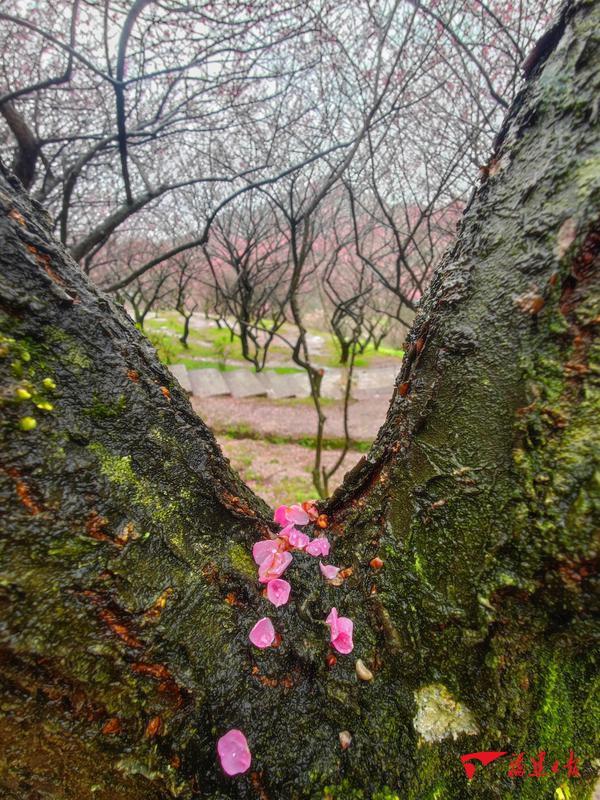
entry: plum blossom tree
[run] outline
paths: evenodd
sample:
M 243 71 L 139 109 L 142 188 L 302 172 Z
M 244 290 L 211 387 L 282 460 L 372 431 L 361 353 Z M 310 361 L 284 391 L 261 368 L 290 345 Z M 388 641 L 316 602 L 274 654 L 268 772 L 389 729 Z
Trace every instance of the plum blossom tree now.
M 463 195 L 518 84 L 518 67 L 552 9 L 540 1 L 522 5 L 440 0 L 435 6 L 386 0 L 373 4 L 350 0 L 340 3 L 260 0 L 251 4 L 162 2 L 112 0 L 104 4 L 23 0 L 15 9 L 0 8 L 3 91 L 0 95 L 0 118 L 6 123 L 0 143 L 3 155 L 12 159 L 16 173 L 49 210 L 62 242 L 68 245 L 75 258 L 88 266 L 109 242 L 140 216 L 139 228 L 149 228 L 152 215 L 179 216 L 176 247 L 166 238 L 152 237 L 153 252 L 135 275 L 123 274 L 113 285 L 115 291 L 179 253 L 205 245 L 213 221 L 233 198 L 318 166 L 324 185 L 335 183 L 357 155 L 368 159 L 368 149 L 384 135 L 399 143 L 416 139 L 424 126 L 436 161 L 466 142 L 461 165 L 469 167 L 460 187 Z M 397 172 L 402 167 L 394 147 L 387 147 L 381 161 Z

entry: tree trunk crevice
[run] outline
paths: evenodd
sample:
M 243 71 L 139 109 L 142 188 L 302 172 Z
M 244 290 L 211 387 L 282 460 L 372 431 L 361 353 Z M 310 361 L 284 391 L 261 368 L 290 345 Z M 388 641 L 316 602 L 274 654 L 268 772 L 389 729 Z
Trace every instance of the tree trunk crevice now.
M 0 789 L 10 799 L 204 798 L 430 800 L 541 798 L 558 789 L 574 799 L 591 797 L 598 715 L 593 529 L 598 507 L 593 480 L 598 461 L 596 345 L 600 193 L 594 87 L 597 76 L 599 3 L 568 4 L 560 36 L 554 36 L 510 112 L 491 160 L 417 315 L 389 411 L 371 451 L 326 504 L 332 563 L 352 570 L 339 588 L 324 583 L 315 560 L 298 554 L 286 575 L 293 587 L 291 603 L 276 610 L 262 597 L 251 555 L 252 543 L 273 531 L 270 509 L 240 481 L 181 389 L 121 307 L 95 289 L 51 232 L 47 217 L 3 167 L 0 172 L 0 369 L 3 378 L 0 479 L 3 520 L 0 594 L 3 721 L 0 727 Z M 566 759 L 571 748 L 582 759 L 581 778 L 511 779 L 502 761 L 483 767 L 468 784 L 459 755 L 487 749 Z M 247 775 L 224 777 L 216 757 L 216 740 L 231 727 L 245 731 L 254 760 Z M 355 650 L 332 665 L 324 620 L 332 606 L 354 621 Z M 260 653 L 248 643 L 248 632 L 261 616 L 271 616 L 283 641 Z M 371 682 L 356 679 L 357 657 L 375 674 Z M 339 745 L 343 730 L 353 737 L 347 750 Z

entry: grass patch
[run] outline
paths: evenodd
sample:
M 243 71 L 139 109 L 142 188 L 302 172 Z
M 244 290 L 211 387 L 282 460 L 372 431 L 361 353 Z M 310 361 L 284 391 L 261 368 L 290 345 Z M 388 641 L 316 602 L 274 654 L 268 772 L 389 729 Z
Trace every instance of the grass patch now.
M 313 407 L 314 403 L 312 397 L 281 398 L 273 399 L 269 399 L 269 403 L 286 406 L 308 406 Z M 334 398 L 320 397 L 320 403 L 322 407 L 341 405 L 341 400 Z
M 230 366 L 229 361 L 237 361 L 252 366 L 243 357 L 239 338 L 231 335 L 227 328 L 208 327 L 200 329 L 190 328 L 187 348 L 183 346 L 179 339 L 183 332 L 183 321 L 180 315 L 174 311 L 159 312 L 159 317 L 146 319 L 144 331 L 156 348 L 160 358 L 165 364 L 183 363 L 189 368 L 215 367 L 226 371 L 240 368 L 240 365 Z M 311 334 L 320 337 L 323 341 L 323 353 L 319 354 L 313 353 L 312 360 L 323 367 L 338 367 L 340 351 L 337 341 L 329 332 L 310 329 Z M 361 367 L 368 366 L 371 360 L 379 356 L 401 360 L 404 354 L 401 349 L 383 346 L 376 351 L 371 344 L 362 355 L 357 355 L 354 366 Z M 291 360 L 290 349 L 276 340 L 271 345 L 269 351 L 270 356 Z M 266 370 L 281 374 L 295 374 L 304 372 L 301 368 L 290 366 L 275 366 L 265 366 Z M 204 358 L 205 362 L 195 361 L 194 358 Z
M 278 374 L 295 374 L 302 373 L 305 371 L 298 367 L 288 367 L 282 366 L 280 367 L 265 367 L 264 371 L 269 372 L 274 372 Z
M 355 367 L 367 367 L 374 358 L 378 357 L 383 357 L 394 358 L 400 360 L 404 357 L 404 350 L 390 347 L 380 346 L 378 351 L 371 345 L 366 348 L 364 353 L 356 356 L 355 361 Z
M 316 446 L 316 437 L 307 435 L 297 438 L 290 436 L 271 434 L 259 431 L 244 423 L 238 423 L 229 426 L 213 427 L 215 433 L 231 439 L 248 439 L 267 442 L 277 445 L 288 444 L 294 444 L 314 450 Z M 344 445 L 344 439 L 340 437 L 326 437 L 323 441 L 323 450 L 341 450 Z M 372 442 L 362 440 L 351 440 L 350 449 L 356 452 L 366 453 L 370 448 Z

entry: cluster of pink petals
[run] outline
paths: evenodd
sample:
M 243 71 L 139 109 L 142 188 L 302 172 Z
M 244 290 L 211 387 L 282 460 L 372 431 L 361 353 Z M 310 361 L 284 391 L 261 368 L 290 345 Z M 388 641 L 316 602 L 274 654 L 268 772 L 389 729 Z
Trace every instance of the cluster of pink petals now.
M 349 654 L 353 649 L 353 641 L 352 637 L 353 631 L 353 624 L 352 620 L 346 617 L 339 617 L 337 610 L 334 606 L 325 621 L 330 628 L 330 640 L 333 647 L 339 652 L 343 654 Z
M 278 536 L 288 542 L 289 546 L 298 550 L 304 550 L 310 541 L 309 536 L 296 529 L 293 524 L 289 524 L 279 532 Z
M 330 543 L 326 536 L 321 535 L 313 539 L 295 527 L 305 525 L 317 519 L 318 511 L 313 500 L 305 503 L 278 507 L 274 516 L 275 521 L 282 529 L 276 538 L 258 541 L 254 544 L 252 552 L 254 560 L 258 566 L 259 581 L 266 584 L 266 595 L 270 602 L 278 608 L 288 602 L 291 590 L 290 584 L 280 577 L 293 560 L 289 550 L 303 551 L 314 557 L 328 557 L 330 550 Z M 250 766 L 252 757 L 244 734 L 239 729 L 231 729 L 218 740 L 217 749 L 222 769 L 229 777 L 246 772 Z M 339 653 L 348 654 L 353 650 L 353 621 L 346 617 L 340 617 L 334 606 L 325 621 L 330 628 L 330 643 Z M 259 649 L 266 649 L 272 645 L 277 635 L 269 617 L 262 617 L 253 627 L 249 635 L 250 642 Z M 335 581 L 340 571 L 339 567 L 324 564 L 319 560 L 320 572 L 327 581 Z
M 228 776 L 232 776 L 246 772 L 249 768 L 251 763 L 251 755 L 246 738 L 240 730 L 236 729 L 231 729 L 218 740 L 217 749 L 222 769 Z
M 294 504 L 290 507 L 282 505 L 277 508 L 274 515 L 274 521 L 282 527 L 284 527 L 289 524 L 300 525 L 306 525 L 311 521 L 315 521 L 319 515 L 314 501 L 308 501 L 301 504 Z

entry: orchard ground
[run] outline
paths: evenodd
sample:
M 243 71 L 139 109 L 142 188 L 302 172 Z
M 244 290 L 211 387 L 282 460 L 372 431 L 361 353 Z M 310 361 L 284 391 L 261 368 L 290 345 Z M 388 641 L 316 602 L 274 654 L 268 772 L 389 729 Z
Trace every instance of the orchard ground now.
M 223 397 L 195 398 L 191 401 L 195 410 L 212 429 L 225 454 L 248 485 L 271 505 L 296 502 L 315 496 L 311 475 L 313 464 L 317 416 L 311 398 L 270 399 L 265 397 L 245 398 Z M 179 340 L 183 330 L 181 318 L 176 312 L 161 312 L 145 320 L 144 331 L 156 347 L 162 360 L 168 364 L 184 364 L 190 369 L 212 367 L 224 371 L 252 367 L 242 356 L 239 341 L 225 328 L 219 328 L 214 321 L 205 319 L 203 314 L 195 314 L 191 323 L 187 349 Z M 350 402 L 349 423 L 352 445 L 342 465 L 330 481 L 330 491 L 334 489 L 369 447 L 385 417 L 390 397 L 379 395 Z M 343 404 L 341 400 L 324 399 L 326 417 L 324 465 L 329 468 L 336 460 L 343 445 Z M 308 331 L 314 362 L 324 367 L 339 367 L 339 352 L 334 337 L 327 331 L 314 327 Z M 384 343 L 377 352 L 371 345 L 355 359 L 355 367 L 362 368 L 392 366 L 399 371 L 403 350 L 390 347 Z M 276 340 L 271 345 L 265 369 L 282 374 L 303 372 L 291 362 L 289 346 Z

